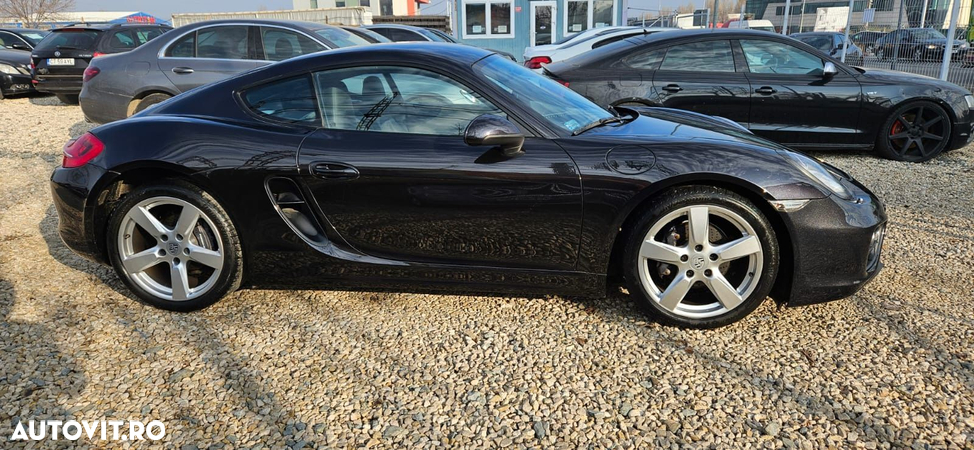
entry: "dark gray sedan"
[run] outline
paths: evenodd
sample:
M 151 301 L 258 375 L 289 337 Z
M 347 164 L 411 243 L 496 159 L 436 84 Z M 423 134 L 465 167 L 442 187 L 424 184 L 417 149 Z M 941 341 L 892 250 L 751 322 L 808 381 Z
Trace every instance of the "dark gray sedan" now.
M 185 91 L 207 84 L 265 65 L 302 55 L 330 49 L 370 44 L 368 40 L 339 27 L 305 22 L 257 20 L 226 20 L 196 23 L 176 29 L 131 52 L 94 59 L 85 72 L 80 101 L 86 119 L 100 124 L 123 119 Z

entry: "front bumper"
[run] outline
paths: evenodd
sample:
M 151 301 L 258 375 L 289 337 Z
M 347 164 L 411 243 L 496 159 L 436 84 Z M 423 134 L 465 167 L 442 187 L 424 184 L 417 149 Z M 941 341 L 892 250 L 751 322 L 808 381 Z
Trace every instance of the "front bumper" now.
M 949 150 L 959 149 L 969 144 L 974 136 L 974 122 L 966 120 L 965 121 L 955 122 L 952 127 L 951 138 L 947 148 Z M 968 113 L 968 118 L 974 118 L 974 114 Z
M 105 237 L 100 233 L 96 233 L 95 229 L 103 229 L 107 217 L 95 217 L 95 203 L 99 200 L 92 197 L 91 192 L 98 192 L 95 188 L 107 179 L 114 178 L 116 174 L 92 164 L 88 164 L 82 167 L 66 169 L 60 166 L 55 169 L 51 177 L 52 196 L 59 220 L 59 234 L 66 245 L 72 250 L 85 258 L 101 264 L 109 264 L 103 249 Z
M 793 267 L 789 286 L 779 290 L 771 296 L 786 297 L 788 306 L 799 306 L 837 300 L 854 294 L 877 275 L 882 268 L 881 253 L 887 218 L 884 208 L 880 200 L 863 186 L 852 179 L 845 179 L 841 181 L 853 194 L 855 199 L 848 201 L 832 196 L 822 199 L 810 200 L 800 209 L 789 212 L 782 212 L 781 216 L 790 232 Z
M 5 96 L 27 94 L 36 92 L 32 84 L 31 77 L 26 75 L 0 74 L 0 88 Z

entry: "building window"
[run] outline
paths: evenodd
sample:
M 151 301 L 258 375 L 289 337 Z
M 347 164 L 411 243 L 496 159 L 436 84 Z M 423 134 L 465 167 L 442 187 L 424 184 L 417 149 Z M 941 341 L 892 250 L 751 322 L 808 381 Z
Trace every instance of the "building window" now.
M 567 0 L 564 16 L 564 35 L 568 36 L 577 33 L 593 28 L 597 28 L 615 25 L 615 0 Z
M 778 6 L 780 7 L 776 7 L 775 15 L 778 16 L 783 16 L 785 11 L 785 7 L 783 6 Z
M 369 8 L 371 7 L 370 2 L 370 0 L 360 0 L 359 3 L 359 5 L 363 7 Z
M 310 9 L 318 9 L 318 1 L 316 0 L 310 0 Z
M 336 0 L 336 7 L 339 8 L 343 8 L 347 5 L 346 4 L 345 0 Z
M 464 37 L 473 38 L 481 37 L 486 38 L 514 38 L 513 21 L 513 2 L 487 1 L 486 2 L 464 3 Z

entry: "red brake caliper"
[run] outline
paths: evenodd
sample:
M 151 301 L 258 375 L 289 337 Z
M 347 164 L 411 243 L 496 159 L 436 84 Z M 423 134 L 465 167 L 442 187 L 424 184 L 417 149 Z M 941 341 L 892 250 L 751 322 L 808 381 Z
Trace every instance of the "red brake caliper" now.
M 901 132 L 904 126 L 899 118 L 898 117 L 891 128 L 890 133 L 891 137 Z

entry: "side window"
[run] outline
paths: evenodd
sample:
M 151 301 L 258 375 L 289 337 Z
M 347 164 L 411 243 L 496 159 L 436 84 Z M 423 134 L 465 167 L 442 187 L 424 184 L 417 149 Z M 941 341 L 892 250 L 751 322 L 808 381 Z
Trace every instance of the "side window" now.
M 735 72 L 735 67 L 730 42 L 723 40 L 712 41 L 694 42 L 676 45 L 668 49 L 662 62 L 660 70 L 706 72 Z
M 245 104 L 255 113 L 273 120 L 291 123 L 299 123 L 317 126 L 321 123 L 317 108 L 314 89 L 309 76 L 301 76 L 254 87 L 244 92 L 242 96 Z
M 282 61 L 290 58 L 323 50 L 325 49 L 322 45 L 302 34 L 289 30 L 266 27 L 261 27 L 261 36 L 264 50 L 265 58 L 271 61 Z
M 494 114 L 504 116 L 503 112 L 475 92 L 447 77 L 425 70 L 400 67 L 367 67 L 332 70 L 316 73 L 314 77 L 325 127 L 335 129 L 447 136 L 461 136 L 471 120 L 482 114 Z
M 750 71 L 754 73 L 773 74 L 806 75 L 822 75 L 824 67 L 824 61 L 817 56 L 787 44 L 773 41 L 757 40 L 741 40 L 740 42 Z
M 656 49 L 655 50 L 643 51 L 630 56 L 624 59 L 623 62 L 628 66 L 636 69 L 649 70 L 656 70 L 659 66 L 659 64 L 665 51 L 666 50 Z
M 392 33 L 390 32 L 391 30 L 387 28 L 370 28 L 372 31 L 377 33 L 393 41 L 394 42 Z
M 131 30 L 122 30 L 114 33 L 110 39 L 110 46 L 114 49 L 135 49 L 138 45 L 136 41 L 135 33 Z
M 10 48 L 15 41 L 13 35 L 5 32 L 0 32 L 0 47 Z
M 196 32 L 191 32 L 170 45 L 166 52 L 166 56 L 180 58 L 191 58 L 195 57 L 196 43 Z
M 248 26 L 219 26 L 198 30 L 197 35 L 197 48 L 196 53 L 198 58 L 232 59 L 248 59 Z
M 419 34 L 409 30 L 395 29 L 389 29 L 390 39 L 396 42 L 406 42 L 427 41 L 424 37 Z
M 164 29 L 156 28 L 144 28 L 142 29 L 136 29 L 134 32 L 138 45 L 142 45 L 162 35 L 165 31 Z

